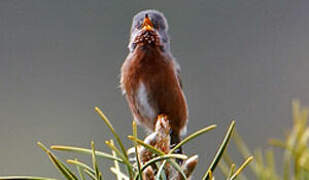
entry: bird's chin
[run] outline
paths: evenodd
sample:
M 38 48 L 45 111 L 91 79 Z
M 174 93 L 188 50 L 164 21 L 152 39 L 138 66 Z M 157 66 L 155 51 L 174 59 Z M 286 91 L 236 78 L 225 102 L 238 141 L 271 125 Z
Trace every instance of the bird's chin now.
M 135 37 L 133 41 L 134 46 L 147 47 L 158 47 L 162 46 L 161 43 L 160 38 L 157 32 L 152 30 L 140 30 Z

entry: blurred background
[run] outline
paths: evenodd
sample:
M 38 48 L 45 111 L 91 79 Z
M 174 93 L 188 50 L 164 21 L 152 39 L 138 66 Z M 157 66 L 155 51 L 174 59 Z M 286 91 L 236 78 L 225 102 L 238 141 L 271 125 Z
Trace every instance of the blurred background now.
M 21 1 L 13 0 L 0 0 L 0 176 L 11 175 L 32 175 L 62 178 L 50 162 L 46 154 L 37 147 L 36 142 L 41 141 L 47 145 L 58 144 L 89 147 L 90 140 L 95 140 L 98 150 L 109 151 L 104 142 L 112 137 L 107 127 L 94 111 L 94 105 L 102 108 L 124 140 L 131 131 L 131 115 L 119 88 L 120 67 L 129 52 L 127 48 L 131 18 L 141 10 L 151 8 L 162 11 L 169 21 L 172 52 L 182 67 L 182 77 L 190 111 L 189 133 L 211 124 L 217 124 L 218 128 L 186 145 L 183 149 L 189 154 L 200 154 L 200 162 L 194 175 L 198 180 L 210 163 L 231 119 L 235 119 L 237 123 L 236 127 L 246 142 L 252 149 L 258 147 L 267 147 L 267 140 L 271 137 L 283 137 L 287 130 L 292 125 L 291 110 L 291 102 L 294 97 L 300 99 L 304 105 L 309 105 L 309 21 L 309 1 L 268 0 L 245 0 L 173 1 L 115 1 L 93 0 L 56 1 L 36 0 Z M 100 164 L 106 168 L 104 176 L 112 178 L 107 160 L 100 160 Z M 56 153 L 61 157 L 69 157 L 70 153 Z M 240 161 L 235 150 L 235 161 Z M 86 161 L 91 156 L 82 156 Z M 236 149 L 231 145 L 229 151 Z M 127 147 L 132 145 L 126 140 Z

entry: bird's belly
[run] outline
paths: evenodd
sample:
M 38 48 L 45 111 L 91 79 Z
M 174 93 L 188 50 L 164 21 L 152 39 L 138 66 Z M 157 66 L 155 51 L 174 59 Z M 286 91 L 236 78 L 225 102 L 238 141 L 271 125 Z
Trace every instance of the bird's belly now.
M 136 109 L 138 110 L 139 116 L 136 120 L 141 124 L 151 130 L 153 130 L 156 123 L 157 117 L 159 114 L 163 114 L 167 115 L 173 129 L 181 129 L 183 125 L 179 121 L 185 121 L 186 117 L 186 108 L 184 103 L 184 99 L 181 91 L 179 87 L 171 81 L 166 82 L 167 78 L 158 77 L 154 76 L 152 79 L 148 78 L 149 79 L 141 79 L 138 86 L 135 97 Z
M 138 88 L 137 87 L 136 100 L 136 104 L 140 117 L 140 118 L 135 119 L 140 123 L 146 125 L 149 129 L 153 129 L 153 122 L 157 115 L 157 112 L 156 112 L 152 102 L 150 102 L 151 96 L 147 90 L 144 83 L 142 82 L 140 82 Z

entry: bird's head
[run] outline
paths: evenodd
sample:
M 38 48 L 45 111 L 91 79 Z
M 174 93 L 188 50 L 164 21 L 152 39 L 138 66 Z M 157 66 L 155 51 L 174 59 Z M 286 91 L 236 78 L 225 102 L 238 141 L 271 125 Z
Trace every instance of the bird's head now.
M 168 30 L 168 25 L 166 19 L 163 14 L 155 10 L 145 10 L 140 12 L 134 16 L 131 28 L 130 35 L 130 39 L 129 48 L 131 52 L 138 46 L 146 46 L 159 47 L 164 51 L 169 51 L 169 40 L 167 32 Z

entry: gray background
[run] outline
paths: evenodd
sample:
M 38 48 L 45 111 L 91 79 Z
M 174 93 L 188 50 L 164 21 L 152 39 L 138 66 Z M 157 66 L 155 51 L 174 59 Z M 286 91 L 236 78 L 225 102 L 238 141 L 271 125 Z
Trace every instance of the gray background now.
M 182 77 L 190 111 L 189 133 L 204 126 L 216 123 L 218 128 L 183 148 L 189 154 L 200 153 L 200 162 L 196 175 L 197 180 L 209 164 L 220 141 L 231 119 L 237 119 L 237 128 L 250 147 L 266 147 L 268 137 L 282 137 L 291 124 L 291 100 L 298 97 L 304 105 L 309 105 L 309 35 L 308 11 L 309 1 L 267 0 L 239 0 L 179 1 L 102 1 L 86 1 L 82 0 L 62 1 L 30 0 L 26 1 L 0 0 L 0 175 L 36 175 L 62 178 L 52 166 L 47 157 L 36 145 L 37 140 L 49 145 L 58 144 L 88 146 L 91 139 L 95 140 L 98 149 L 108 151 L 104 141 L 112 137 L 109 131 L 93 110 L 94 105 L 101 107 L 124 139 L 131 133 L 131 117 L 126 103 L 120 92 L 119 85 L 119 69 L 128 52 L 127 48 L 131 18 L 137 12 L 146 8 L 153 8 L 162 11 L 169 20 L 172 51 L 182 67 Z M 70 157 L 69 153 L 57 154 L 61 157 Z M 99 162 L 107 169 L 106 161 Z M 109 176 L 110 172 L 104 171 L 105 175 Z M 81 156 L 86 160 L 89 156 Z M 235 158 L 235 162 L 243 159 Z

